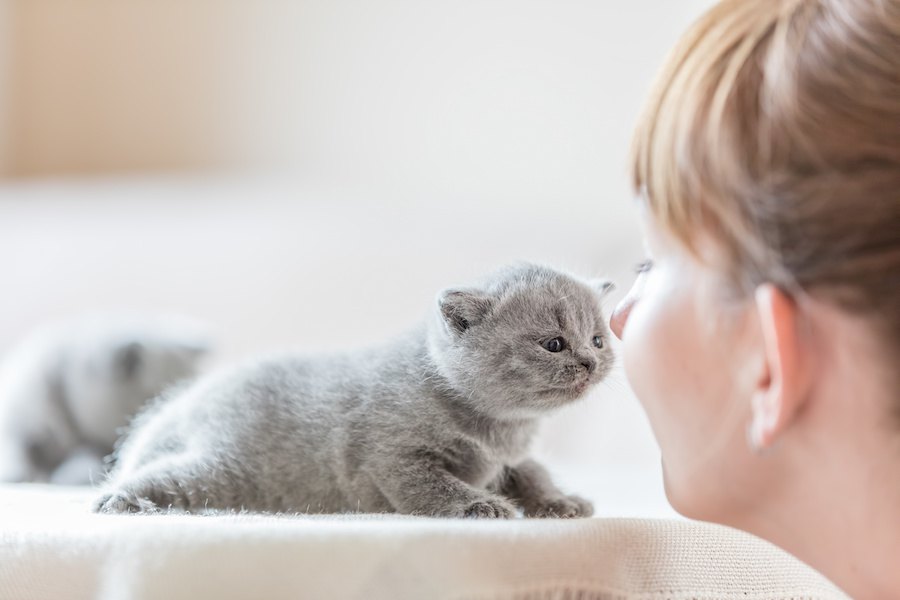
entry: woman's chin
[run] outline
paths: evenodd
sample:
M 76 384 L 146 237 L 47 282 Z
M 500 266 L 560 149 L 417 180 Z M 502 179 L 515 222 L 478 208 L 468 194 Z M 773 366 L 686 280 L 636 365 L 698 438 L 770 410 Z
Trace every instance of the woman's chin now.
M 731 507 L 724 498 L 719 498 L 701 483 L 696 481 L 686 481 L 672 474 L 667 468 L 665 460 L 661 458 L 664 491 L 668 502 L 673 509 L 682 516 L 689 519 L 731 525 L 732 521 Z
M 667 500 L 671 507 L 682 516 L 692 519 L 698 519 L 702 520 L 702 517 L 696 516 L 692 510 L 690 498 L 685 496 L 684 492 L 674 483 L 666 467 L 665 460 L 661 458 L 662 476 L 664 491 Z

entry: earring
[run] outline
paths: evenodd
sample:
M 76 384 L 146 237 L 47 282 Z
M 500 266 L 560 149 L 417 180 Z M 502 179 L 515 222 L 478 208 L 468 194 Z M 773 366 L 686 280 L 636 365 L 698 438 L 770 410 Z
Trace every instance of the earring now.
M 763 441 L 762 429 L 758 426 L 754 426 L 755 421 L 751 421 L 747 426 L 745 430 L 747 444 L 752 453 L 759 456 L 762 456 L 770 453 L 777 444 L 777 442 L 766 445 Z
M 758 455 L 762 453 L 762 448 L 758 440 L 758 436 L 756 433 L 757 430 L 752 421 L 745 427 L 746 441 L 748 447 L 752 453 Z

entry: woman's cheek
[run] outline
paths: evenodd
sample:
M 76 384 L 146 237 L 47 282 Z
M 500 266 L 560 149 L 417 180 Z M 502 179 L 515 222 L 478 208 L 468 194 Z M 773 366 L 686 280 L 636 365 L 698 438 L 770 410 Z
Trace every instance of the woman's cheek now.
M 696 518 L 710 518 L 729 506 L 721 488 L 735 477 L 735 425 L 730 409 L 733 393 L 733 356 L 738 340 L 728 335 L 727 329 L 714 326 L 718 309 L 710 282 L 700 274 L 688 271 L 668 276 L 665 272 L 653 273 L 639 301 L 632 308 L 623 339 L 623 360 L 626 373 L 638 399 L 642 404 L 661 450 L 667 495 L 673 507 L 684 515 Z
M 679 325 L 677 297 L 672 297 L 673 290 L 661 280 L 665 275 L 654 273 L 647 281 L 640 298 L 631 309 L 623 341 L 623 358 L 626 374 L 637 396 L 644 408 L 661 448 L 666 451 L 678 420 L 676 401 L 679 394 L 679 369 L 675 363 L 680 361 L 685 348 L 677 343 L 679 339 Z
M 648 278 L 640 300 L 632 308 L 623 342 L 623 360 L 627 376 L 648 417 L 668 469 L 677 472 L 686 471 L 704 440 L 697 427 L 708 420 L 710 409 L 706 381 L 710 374 L 707 354 L 716 346 L 701 338 L 705 328 L 701 326 L 696 299 L 697 283 L 688 272 L 660 269 Z

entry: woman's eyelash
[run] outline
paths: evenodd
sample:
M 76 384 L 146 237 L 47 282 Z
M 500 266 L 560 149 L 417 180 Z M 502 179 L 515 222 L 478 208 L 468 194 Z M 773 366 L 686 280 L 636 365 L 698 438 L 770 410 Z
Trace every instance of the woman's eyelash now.
M 653 260 L 648 259 L 639 263 L 635 266 L 634 270 L 636 274 L 640 274 L 648 272 L 653 267 Z

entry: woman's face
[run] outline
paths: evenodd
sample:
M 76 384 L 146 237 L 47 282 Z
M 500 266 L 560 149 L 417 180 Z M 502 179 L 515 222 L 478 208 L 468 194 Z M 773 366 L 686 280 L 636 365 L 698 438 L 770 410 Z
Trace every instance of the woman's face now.
M 750 399 L 757 371 L 753 359 L 754 337 L 749 305 L 728 297 L 726 283 L 709 267 L 703 265 L 645 215 L 643 221 L 648 258 L 627 296 L 617 306 L 611 319 L 611 328 L 623 342 L 625 370 L 635 392 L 644 407 L 661 449 L 667 497 L 675 509 L 689 517 L 731 523 L 752 497 L 753 486 L 759 484 L 744 435 L 750 419 Z

